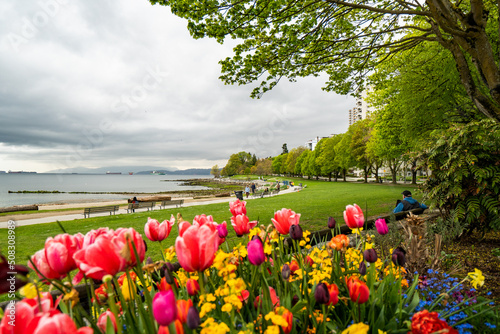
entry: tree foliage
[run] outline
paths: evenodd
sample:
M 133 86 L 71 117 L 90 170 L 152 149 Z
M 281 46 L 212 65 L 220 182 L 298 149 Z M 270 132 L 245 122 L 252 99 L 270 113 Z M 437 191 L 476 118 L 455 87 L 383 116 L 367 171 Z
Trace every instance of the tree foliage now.
M 241 41 L 233 49 L 234 55 L 222 61 L 222 79 L 225 83 L 242 84 L 258 81 L 260 85 L 253 91 L 252 96 L 258 96 L 272 88 L 285 76 L 293 81 L 297 78 L 325 73 L 329 76 L 325 89 L 343 94 L 354 91 L 356 87 L 361 85 L 367 73 L 379 63 L 402 51 L 412 49 L 424 42 L 438 43 L 452 55 L 462 84 L 468 96 L 481 113 L 500 122 L 500 71 L 498 65 L 498 3 L 491 0 L 428 0 L 424 1 L 408 0 L 386 1 L 344 0 L 310 0 L 306 1 L 284 0 L 274 1 L 260 0 L 245 0 L 230 2 L 223 0 L 192 0 L 150 0 L 151 3 L 170 6 L 173 14 L 188 19 L 188 29 L 194 38 L 212 37 L 221 43 L 228 37 Z
M 500 125 L 491 121 L 477 121 L 464 125 L 456 125 L 451 130 L 437 131 L 433 134 L 433 144 L 419 157 L 431 169 L 432 175 L 422 187 L 428 197 L 441 212 L 445 220 L 455 219 L 460 221 L 465 229 L 470 230 L 500 229 L 499 201 L 500 197 Z

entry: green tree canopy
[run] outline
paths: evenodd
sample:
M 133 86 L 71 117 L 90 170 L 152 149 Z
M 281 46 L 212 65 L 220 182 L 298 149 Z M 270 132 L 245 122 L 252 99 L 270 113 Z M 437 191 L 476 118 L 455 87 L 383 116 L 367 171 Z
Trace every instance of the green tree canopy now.
M 245 84 L 256 81 L 260 83 L 251 96 L 258 96 L 273 87 L 284 77 L 292 79 L 325 73 L 329 76 L 325 89 L 343 94 L 351 92 L 364 81 L 367 72 L 373 69 L 376 64 L 402 51 L 411 49 L 426 41 L 441 44 L 453 57 L 460 80 L 468 96 L 481 113 L 500 122 L 500 70 L 498 64 L 498 2 L 490 0 L 424 0 L 373 1 L 357 0 L 310 0 L 306 1 L 284 0 L 275 1 L 261 0 L 245 0 L 230 2 L 223 0 L 149 0 L 153 4 L 170 6 L 173 14 L 188 19 L 188 29 L 194 38 L 211 37 L 222 43 L 227 36 L 240 42 L 233 50 L 235 54 L 222 61 L 222 80 L 226 83 Z

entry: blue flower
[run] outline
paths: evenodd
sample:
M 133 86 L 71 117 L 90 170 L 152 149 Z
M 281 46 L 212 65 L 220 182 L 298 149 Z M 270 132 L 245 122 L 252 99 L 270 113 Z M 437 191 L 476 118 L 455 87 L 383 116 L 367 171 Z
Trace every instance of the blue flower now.
M 492 329 L 495 329 L 496 327 L 496 325 L 488 323 L 485 323 L 486 326 Z

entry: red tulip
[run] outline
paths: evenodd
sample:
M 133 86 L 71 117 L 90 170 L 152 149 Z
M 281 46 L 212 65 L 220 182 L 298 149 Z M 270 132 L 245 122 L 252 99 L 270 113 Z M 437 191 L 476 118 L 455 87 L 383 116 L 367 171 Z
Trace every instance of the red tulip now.
M 422 310 L 422 311 L 415 313 L 412 318 L 411 329 L 411 333 L 419 334 L 434 333 L 439 333 L 458 334 L 458 331 L 449 326 L 444 320 L 439 319 L 439 316 L 437 312 L 430 312 L 427 310 Z
M 187 272 L 203 271 L 211 266 L 215 256 L 215 252 L 218 247 L 218 232 L 207 225 L 200 226 L 196 223 L 184 230 L 183 234 L 178 236 L 175 243 L 175 248 L 179 263 Z
M 229 203 L 230 207 L 230 212 L 231 212 L 233 216 L 237 216 L 243 214 L 244 216 L 247 212 L 246 207 L 246 202 L 244 201 L 240 201 L 238 198 L 236 201 L 232 202 Z
M 39 319 L 35 318 L 30 325 L 28 329 L 27 333 L 42 334 L 92 334 L 93 330 L 89 327 L 82 327 L 78 329 L 73 321 L 69 315 L 60 313 L 54 314 L 46 314 L 42 316 L 39 316 Z M 38 320 L 38 323 L 34 327 L 34 322 Z
M 346 210 L 344 212 L 344 219 L 347 226 L 352 229 L 355 229 L 363 227 L 364 223 L 364 216 L 362 211 L 360 207 L 356 204 L 352 205 L 350 205 L 346 206 Z
M 189 296 L 194 296 L 198 294 L 200 290 L 200 287 L 198 281 L 190 278 L 190 279 L 187 280 L 186 285 L 187 292 Z
M 250 294 L 248 290 L 242 290 L 239 296 L 238 295 L 238 299 L 242 302 L 246 302 L 248 299 Z
M 296 214 L 295 212 L 290 209 L 283 208 L 282 210 L 275 212 L 274 218 L 271 219 L 273 223 L 278 232 L 282 235 L 288 235 L 291 225 L 295 225 L 299 224 L 300 214 Z
M 167 291 L 172 289 L 171 285 L 168 283 L 167 282 L 165 277 L 162 277 L 159 283 L 157 283 L 157 287 L 159 291 Z
M 144 231 L 147 238 L 152 241 L 162 241 L 168 237 L 175 222 L 174 216 L 172 215 L 170 220 L 164 220 L 161 224 L 155 219 L 148 218 L 148 220 L 144 227 Z
M 384 235 L 388 233 L 388 227 L 385 219 L 377 219 L 375 222 L 375 226 L 377 231 L 380 235 Z
M 43 249 L 38 251 L 31 257 L 31 261 L 28 263 L 29 267 L 35 270 L 35 266 L 37 270 L 36 272 L 40 279 L 43 279 L 42 275 L 48 279 L 60 279 L 65 277 L 65 274 L 61 274 L 52 269 L 49 265 L 45 253 L 45 249 Z
M 287 322 L 287 326 L 286 327 L 282 326 L 281 327 L 283 330 L 284 334 L 289 334 L 293 328 L 293 315 L 289 310 L 285 309 L 283 312 L 283 314 L 281 315 L 285 320 Z
M 109 318 L 114 328 L 115 334 L 117 331 L 117 326 L 116 319 L 114 315 L 111 311 L 107 310 L 99 316 L 97 323 L 97 325 L 102 332 L 106 334 L 107 322 Z
M 191 299 L 187 299 L 189 300 L 177 300 L 176 304 L 177 306 L 177 320 L 179 320 L 182 324 L 186 323 L 189 309 L 193 306 L 193 303 Z
M 265 260 L 264 248 L 263 247 L 262 242 L 259 238 L 255 238 L 248 243 L 247 246 L 248 259 L 250 263 L 256 266 L 258 266 L 264 262 Z
M 253 221 L 249 222 L 249 218 L 244 214 L 242 214 L 235 216 L 231 217 L 231 223 L 235 231 L 237 236 L 240 237 L 250 232 L 250 230 L 256 226 L 258 222 L 257 221 Z
M 273 308 L 279 306 L 280 306 L 280 302 L 279 297 L 278 297 L 274 288 L 270 287 L 269 286 L 269 291 Z M 262 306 L 262 301 L 260 300 L 262 297 L 262 295 L 260 295 L 256 297 L 254 303 L 254 307 L 257 308 Z
M 126 268 L 127 262 L 121 254 L 122 248 L 124 248 L 124 244 L 116 237 L 112 231 L 107 232 L 109 233 L 99 235 L 91 245 L 78 251 L 74 255 L 74 259 L 79 269 L 89 277 L 92 278 L 102 280 L 103 276 L 108 274 L 113 276 Z
M 46 240 L 44 249 L 45 251 L 45 256 L 51 269 L 64 276 L 72 270 L 77 268 L 76 264 L 73 258 L 75 252 L 81 249 L 82 245 L 82 241 L 80 238 L 67 234 L 58 234 L 55 238 L 50 237 Z
M 175 326 L 176 334 L 184 334 L 184 328 L 182 324 L 179 320 L 175 320 L 174 325 L 175 323 Z M 158 334 L 170 334 L 170 332 L 167 326 L 159 326 L 159 329 Z
M 161 291 L 157 293 L 154 297 L 152 302 L 153 314 L 155 319 L 159 325 L 163 326 L 167 326 L 171 323 L 176 320 L 177 316 L 177 307 L 176 303 L 175 296 L 172 290 L 166 291 Z
M 328 304 L 329 305 L 333 306 L 337 304 L 339 299 L 338 297 L 339 291 L 338 286 L 334 283 L 330 284 L 326 283 L 328 290 L 330 296 Z
M 356 277 L 352 276 L 347 280 L 347 284 L 349 292 L 350 297 L 353 302 L 357 302 L 358 304 L 362 304 L 368 301 L 370 292 L 368 286 L 363 282 Z

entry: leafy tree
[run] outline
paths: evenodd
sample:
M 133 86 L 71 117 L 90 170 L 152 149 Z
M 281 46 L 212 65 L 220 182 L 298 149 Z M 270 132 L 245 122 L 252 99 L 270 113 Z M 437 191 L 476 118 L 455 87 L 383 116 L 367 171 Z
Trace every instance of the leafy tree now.
M 302 168 L 304 164 L 304 161 L 308 161 L 307 157 L 309 152 L 311 152 L 307 149 L 305 149 L 297 158 L 294 169 L 294 174 L 299 176 L 303 175 Z
M 321 175 L 321 167 L 318 163 L 317 161 L 318 157 L 322 154 L 324 144 L 324 140 L 320 140 L 316 145 L 314 149 L 309 156 L 308 163 L 308 172 L 309 172 L 311 176 L 316 176 L 317 181 L 318 180 L 320 175 Z
M 282 174 L 286 174 L 288 173 L 286 164 L 287 158 L 288 160 L 289 153 L 285 153 L 281 155 L 282 159 L 281 161 L 280 172 L 278 173 Z
M 244 173 L 246 168 L 251 168 L 252 155 L 249 153 L 241 151 L 241 152 L 231 155 L 226 165 L 223 169 L 221 173 L 226 176 L 230 176 Z
M 272 173 L 272 159 L 268 158 L 264 159 L 261 159 L 257 160 L 256 164 L 252 168 L 252 174 L 261 175 L 261 176 L 266 175 L 271 175 Z
M 335 147 L 335 152 L 338 152 L 335 156 L 334 161 L 339 167 L 342 171 L 344 183 L 346 180 L 346 174 L 349 169 L 355 165 L 355 161 L 350 148 L 352 139 L 352 135 L 349 131 L 342 135 L 340 140 Z
M 356 122 L 350 126 L 348 132 L 352 133 L 351 134 L 351 141 L 350 145 L 351 153 L 354 159 L 356 167 L 357 167 L 363 170 L 364 174 L 365 183 L 369 182 L 367 179 L 372 167 L 372 162 L 371 157 L 367 149 L 368 142 L 369 142 L 372 134 L 373 122 L 371 119 L 367 118 Z
M 298 173 L 295 173 L 295 168 L 297 161 L 298 157 L 306 150 L 306 148 L 302 146 L 301 146 L 297 148 L 293 148 L 288 154 L 285 163 L 286 172 L 293 175 Z
M 226 36 L 242 41 L 233 48 L 234 56 L 222 61 L 222 80 L 226 83 L 245 84 L 260 80 L 260 85 L 254 89 L 252 96 L 257 96 L 274 87 L 283 76 L 292 80 L 324 72 L 329 76 L 325 89 L 345 94 L 362 84 L 365 76 L 377 63 L 405 50 L 410 50 L 424 42 L 438 43 L 452 55 L 462 84 L 468 96 L 479 111 L 489 118 L 500 121 L 500 74 L 497 45 L 499 40 L 498 13 L 498 3 L 490 0 L 470 0 L 466 1 L 436 0 L 417 1 L 413 0 L 383 1 L 347 0 L 269 1 L 242 0 L 238 2 L 193 0 L 150 0 L 151 4 L 169 5 L 173 14 L 188 19 L 188 29 L 194 38 L 212 37 L 222 44 Z
M 424 184 L 423 189 L 426 193 L 426 197 L 431 200 L 441 213 L 447 226 L 452 226 L 457 223 L 462 230 L 470 232 L 476 229 L 484 231 L 490 229 L 500 230 L 499 202 L 500 198 L 500 126 L 490 120 L 475 121 L 465 125 L 455 125 L 449 130 L 436 130 L 433 134 L 433 142 L 420 157 L 422 162 L 431 169 L 432 174 Z
M 274 157 L 272 160 L 272 170 L 274 174 L 280 174 L 281 172 L 282 165 L 283 159 L 283 155 L 281 155 Z
M 305 150 L 301 156 L 302 160 L 301 165 L 301 174 L 304 175 L 308 176 L 308 178 L 309 180 L 312 175 L 312 174 L 309 168 L 309 159 L 312 154 L 312 151 L 308 150 Z
M 335 151 L 335 147 L 340 141 L 342 137 L 339 135 L 334 135 L 333 137 L 321 139 L 324 141 L 323 149 L 321 153 L 317 158 L 316 161 L 320 167 L 322 175 L 328 175 L 330 182 L 331 180 L 332 174 L 335 174 L 335 181 L 337 181 L 339 173 L 341 172 L 341 168 L 335 161 L 335 157 L 336 153 Z
M 215 178 L 219 178 L 221 174 L 221 172 L 219 167 L 217 164 L 215 165 L 211 168 L 211 170 L 210 174 L 214 176 Z

